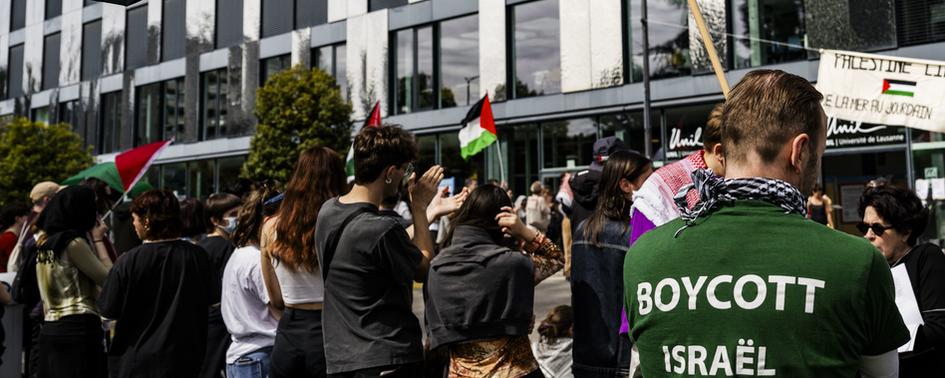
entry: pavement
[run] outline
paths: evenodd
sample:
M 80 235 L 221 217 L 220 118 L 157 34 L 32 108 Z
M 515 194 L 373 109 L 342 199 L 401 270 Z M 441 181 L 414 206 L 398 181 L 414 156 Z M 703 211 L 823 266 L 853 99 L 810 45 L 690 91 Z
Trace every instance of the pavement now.
M 571 300 L 570 283 L 566 280 L 561 272 L 559 272 L 541 283 L 535 289 L 534 311 L 535 317 L 535 326 L 532 333 L 529 335 L 532 342 L 538 341 L 537 326 L 548 314 L 555 307 L 561 305 L 571 305 Z M 423 326 L 423 299 L 422 290 L 416 285 L 414 289 L 413 306 L 413 311 Z

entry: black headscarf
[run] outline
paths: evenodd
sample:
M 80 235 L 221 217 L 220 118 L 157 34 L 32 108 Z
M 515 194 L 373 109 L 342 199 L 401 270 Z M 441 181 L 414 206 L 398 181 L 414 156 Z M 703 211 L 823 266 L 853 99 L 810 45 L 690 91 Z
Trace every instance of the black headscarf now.
M 40 248 L 51 248 L 55 254 L 60 253 L 71 241 L 78 237 L 85 238 L 86 233 L 90 231 L 97 223 L 96 198 L 94 191 L 90 188 L 82 186 L 69 186 L 58 193 L 51 199 L 37 220 L 37 226 L 46 233 L 46 241 Z

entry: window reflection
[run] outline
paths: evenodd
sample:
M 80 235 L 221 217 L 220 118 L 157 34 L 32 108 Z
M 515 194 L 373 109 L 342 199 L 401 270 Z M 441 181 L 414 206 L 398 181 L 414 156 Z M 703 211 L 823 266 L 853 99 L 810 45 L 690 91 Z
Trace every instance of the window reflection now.
M 589 165 L 592 159 L 592 153 L 593 144 L 598 135 L 597 126 L 593 118 L 582 118 L 578 119 L 565 120 L 542 123 L 542 127 L 544 158 L 544 168 L 571 167 Z
M 479 90 L 479 22 L 478 15 L 473 15 L 456 19 L 445 21 L 440 24 L 440 76 L 441 80 L 440 93 L 440 106 L 444 108 L 474 104 L 478 100 Z
M 147 4 L 127 10 L 126 26 L 125 53 L 126 70 L 131 70 L 148 64 L 148 34 L 147 15 L 148 8 Z M 99 34 L 101 32 L 99 26 Z
M 416 69 L 417 87 L 417 110 L 430 109 L 434 108 L 435 94 L 435 88 L 433 84 L 434 76 L 433 72 L 434 68 L 433 53 L 433 26 L 426 27 L 417 29 L 416 35 L 417 41 L 417 65 Z
M 184 133 L 185 129 L 184 100 L 184 78 L 142 86 L 137 89 L 137 98 L 135 102 L 136 126 L 134 138 L 135 146 L 172 138 L 178 138 L 178 141 L 188 141 Z
M 260 74 L 261 85 L 265 85 L 269 77 L 274 74 L 290 68 L 291 64 L 291 55 L 289 54 L 280 56 L 264 59 L 261 65 Z
M 599 117 L 600 128 L 602 137 L 615 136 L 622 140 L 632 149 L 641 153 L 646 153 L 646 141 L 644 120 L 642 111 L 637 112 L 612 114 Z M 652 133 L 650 143 L 651 150 L 651 155 L 660 149 L 661 145 L 660 118 L 660 114 L 658 110 L 654 110 L 651 114 L 651 121 Z
M 59 87 L 60 46 L 61 33 L 55 33 L 45 37 L 43 48 L 44 48 L 42 72 L 42 90 Z
M 687 75 L 691 74 L 691 63 L 689 49 L 688 7 L 685 1 L 665 0 L 652 0 L 647 2 L 649 23 L 649 59 L 651 79 Z
M 243 40 L 243 0 L 216 0 L 216 34 L 215 43 L 217 48 L 227 47 L 238 44 Z
M 945 41 L 945 2 L 938 0 L 927 0 L 923 1 L 896 1 L 897 25 L 898 40 L 900 45 L 912 45 L 940 41 Z
M 675 160 L 680 159 L 695 151 L 702 149 L 702 138 L 704 134 L 707 121 L 714 104 L 704 104 L 702 105 L 690 106 L 678 108 L 670 108 L 665 110 L 667 142 L 665 146 L 667 153 L 666 157 L 670 160 Z
M 202 102 L 203 110 L 203 115 L 201 118 L 201 123 L 203 127 L 203 132 L 202 139 L 206 140 L 211 139 L 219 138 L 227 136 L 226 117 L 228 109 L 227 105 L 228 95 L 228 78 L 226 69 L 221 69 L 204 73 L 202 82 L 203 94 Z
M 735 36 L 732 44 L 734 48 L 734 68 L 744 68 L 797 60 L 807 59 L 807 53 L 802 47 L 806 36 L 804 20 L 804 9 L 803 2 L 799 0 L 737 0 L 732 3 L 731 27 Z
M 294 10 L 294 0 L 264 0 L 262 3 L 262 37 L 268 37 L 287 33 L 293 30 L 295 17 Z
M 343 99 L 349 100 L 348 94 L 349 90 L 347 83 L 346 72 L 346 45 L 344 43 L 332 45 L 324 46 L 313 49 L 313 62 L 314 67 L 319 68 L 335 78 L 336 84 L 339 88 Z
M 163 165 L 161 174 L 162 180 L 162 185 L 163 189 L 167 189 L 173 191 L 176 195 L 181 196 L 187 194 L 187 171 L 186 173 L 187 163 L 175 163 L 173 164 L 169 164 Z
M 161 52 L 163 61 L 167 61 L 183 57 L 185 53 L 185 45 L 186 34 L 185 25 L 186 17 L 185 0 L 164 0 L 163 7 L 163 15 L 162 20 L 163 24 L 161 32 L 162 47 Z
M 215 192 L 214 189 L 214 160 L 204 160 L 200 161 L 193 161 L 188 163 L 188 181 L 187 196 L 195 198 L 203 198 Z
M 91 80 L 99 77 L 102 69 L 101 56 L 102 24 L 102 20 L 98 20 L 83 25 L 82 44 L 81 80 L 86 81 Z
M 10 47 L 8 56 L 9 68 L 8 80 L 7 85 L 6 98 L 16 98 L 23 95 L 23 76 L 24 54 L 24 44 L 20 44 L 15 46 Z
M 541 95 L 559 93 L 561 76 L 560 63 L 560 37 L 558 0 L 542 0 L 523 4 L 511 8 L 514 34 L 514 76 L 515 86 L 512 92 L 514 98 L 518 98 Z
M 100 153 L 108 153 L 120 151 L 121 125 L 121 92 L 113 92 L 101 95 L 101 113 L 100 130 L 98 134 L 99 139 L 96 150 Z
M 223 192 L 238 193 L 237 188 L 242 166 L 245 160 L 245 156 L 237 156 L 235 157 L 223 158 L 217 160 L 217 171 L 218 177 L 217 179 L 219 187 L 215 188 L 215 192 Z
M 395 70 L 396 74 L 394 86 L 395 94 L 395 104 L 394 108 L 397 114 L 409 113 L 412 110 L 411 101 L 413 97 L 413 81 L 414 59 L 413 51 L 414 29 L 408 29 L 396 32 L 395 37 L 396 41 L 395 48 Z
M 538 160 L 538 124 L 521 124 L 503 127 L 497 132 L 504 150 L 503 162 L 508 168 L 506 175 L 509 180 L 509 184 L 515 195 L 528 195 L 527 191 L 532 181 L 537 180 L 540 167 Z

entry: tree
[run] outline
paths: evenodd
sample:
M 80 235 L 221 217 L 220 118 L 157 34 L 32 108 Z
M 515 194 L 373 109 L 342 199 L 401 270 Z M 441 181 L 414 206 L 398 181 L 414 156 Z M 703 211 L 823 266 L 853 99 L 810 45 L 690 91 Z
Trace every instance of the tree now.
M 326 146 L 343 155 L 350 143 L 352 123 L 350 119 L 352 111 L 352 105 L 344 100 L 332 76 L 319 69 L 308 69 L 298 66 L 273 75 L 257 92 L 256 114 L 258 121 L 257 130 L 251 142 L 250 153 L 242 171 L 242 176 L 252 180 L 274 180 L 284 183 L 289 179 L 300 152 L 313 146 Z
M 51 125 L 38 122 L 32 122 L 25 118 L 17 118 L 0 128 L 0 203 L 5 204 L 18 201 L 27 202 L 30 191 L 34 184 L 43 181 L 60 182 L 92 165 L 94 161 L 91 152 L 91 147 L 85 145 L 77 133 L 72 131 L 69 125 L 60 123 Z

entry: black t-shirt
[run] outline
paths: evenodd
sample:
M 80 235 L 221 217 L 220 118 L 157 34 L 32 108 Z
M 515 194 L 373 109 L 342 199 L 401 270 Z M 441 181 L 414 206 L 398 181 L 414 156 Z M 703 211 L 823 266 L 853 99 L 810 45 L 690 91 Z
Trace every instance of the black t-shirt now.
M 225 266 L 236 247 L 228 239 L 218 236 L 208 236 L 196 244 L 206 250 L 211 268 L 217 276 L 213 280 L 218 284 L 214 288 L 214 295 L 211 299 L 211 304 L 219 303 L 221 296 L 222 279 Z
M 327 271 L 322 267 L 325 283 L 323 326 L 328 374 L 333 374 L 375 367 L 404 364 L 422 361 L 421 329 L 418 320 L 411 310 L 413 278 L 422 258 L 422 254 L 409 238 L 405 230 L 394 218 L 378 214 L 377 207 L 366 203 L 342 204 L 335 198 L 326 202 L 321 209 L 317 220 L 316 245 L 320 261 L 324 262 L 328 241 L 336 235 L 345 219 L 352 213 L 364 212 L 349 223 L 340 238 Z
M 111 370 L 119 372 L 117 377 L 195 377 L 199 372 L 204 355 L 207 335 L 207 311 L 212 294 L 212 272 L 206 252 L 196 245 L 180 240 L 144 244 L 131 250 L 120 257 L 110 271 L 99 299 L 99 306 L 104 317 L 117 320 L 115 335 L 109 354 L 120 359 L 120 368 Z

